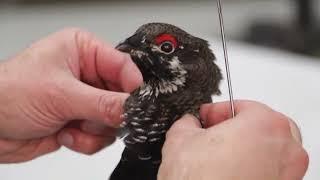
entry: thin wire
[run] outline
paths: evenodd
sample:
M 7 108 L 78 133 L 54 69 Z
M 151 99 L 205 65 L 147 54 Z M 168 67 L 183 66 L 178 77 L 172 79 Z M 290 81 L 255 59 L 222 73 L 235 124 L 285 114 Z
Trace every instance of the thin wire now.
M 227 77 L 228 86 L 229 94 L 230 108 L 232 113 L 232 117 L 235 117 L 235 111 L 234 104 L 233 93 L 231 81 L 230 69 L 229 65 L 228 54 L 226 42 L 224 26 L 224 25 L 221 0 L 217 0 L 218 12 L 219 16 L 220 28 L 222 41 L 224 53 L 225 65 Z

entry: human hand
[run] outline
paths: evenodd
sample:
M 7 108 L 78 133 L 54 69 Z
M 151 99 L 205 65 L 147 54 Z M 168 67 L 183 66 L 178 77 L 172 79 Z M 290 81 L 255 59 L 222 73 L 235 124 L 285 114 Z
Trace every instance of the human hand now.
M 76 29 L 68 29 L 52 35 L 35 43 L 30 47 L 8 61 L 0 63 L 0 163 L 23 162 L 56 150 L 63 145 L 75 151 L 87 154 L 91 154 L 112 143 L 115 139 L 115 129 L 121 122 L 120 116 L 123 104 L 128 95 L 121 92 L 129 92 L 138 87 L 142 81 L 142 77 L 138 69 L 130 59 L 130 57 L 101 42 L 89 33 Z
M 195 179 L 200 180 L 210 180 L 214 179 L 221 180 L 302 180 L 308 165 L 308 156 L 301 144 L 301 139 L 299 131 L 296 125 L 287 117 L 275 111 L 264 105 L 255 102 L 247 101 L 237 101 L 235 104 L 237 114 L 235 118 L 230 119 L 229 103 L 220 103 L 203 105 L 200 112 L 201 116 L 205 123 L 206 129 L 201 128 L 198 120 L 189 114 L 176 122 L 168 132 L 166 141 L 162 150 L 163 156 L 162 163 L 159 170 L 158 177 L 159 180 L 191 180 Z

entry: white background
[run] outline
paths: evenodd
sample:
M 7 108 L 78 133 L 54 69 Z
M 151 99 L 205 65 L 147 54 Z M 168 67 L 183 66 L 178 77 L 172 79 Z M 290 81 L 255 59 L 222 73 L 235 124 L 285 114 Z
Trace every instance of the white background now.
M 27 7 L 0 7 L 0 59 L 4 59 L 24 48 L 33 41 L 66 26 L 75 26 L 82 27 L 96 33 L 102 38 L 114 44 L 131 34 L 139 25 L 152 21 L 161 21 L 175 24 L 194 34 L 210 40 L 213 49 L 218 58 L 219 65 L 223 68 L 223 59 L 220 39 L 214 36 L 218 30 L 215 7 L 215 3 L 190 3 L 173 3 L 169 5 L 159 4 L 123 4 L 83 5 L 56 6 L 50 7 L 45 6 Z M 265 103 L 293 118 L 301 128 L 305 146 L 310 155 L 310 167 L 304 180 L 315 180 L 320 179 L 320 144 L 317 139 L 320 135 L 319 131 L 320 125 L 318 105 L 320 101 L 320 59 L 313 58 L 269 49 L 261 48 L 229 40 L 229 51 L 235 98 L 257 100 Z M 85 180 L 89 179 L 102 180 L 107 178 L 119 159 L 122 148 L 122 143 L 118 143 L 92 156 L 79 155 L 64 149 L 52 154 L 37 159 L 27 163 L 7 165 L 0 165 L 0 180 L 30 179 L 35 180 L 44 179 L 48 180 L 65 179 L 72 179 Z M 263 14 L 267 12 L 255 10 L 262 5 L 267 9 L 273 9 L 273 15 L 285 20 L 289 12 L 282 6 L 276 6 L 270 2 L 262 4 L 254 4 L 243 6 L 225 5 L 226 25 L 228 33 L 244 31 L 245 24 L 257 14 Z M 215 99 L 217 100 L 227 100 L 227 89 L 225 81 L 222 86 L 223 95 Z M 241 13 L 234 15 L 236 11 Z

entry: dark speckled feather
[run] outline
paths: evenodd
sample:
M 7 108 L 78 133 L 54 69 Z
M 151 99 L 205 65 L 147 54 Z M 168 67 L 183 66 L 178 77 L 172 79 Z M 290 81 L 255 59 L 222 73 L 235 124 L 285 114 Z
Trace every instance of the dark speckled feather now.
M 124 106 L 124 119 L 123 128 L 126 133 L 124 140 L 126 146 L 119 163 L 109 179 L 112 180 L 156 180 L 158 169 L 161 162 L 161 149 L 165 140 L 165 134 L 174 122 L 188 112 L 198 117 L 200 105 L 211 102 L 211 96 L 215 94 L 220 94 L 219 88 L 219 84 L 222 78 L 220 70 L 214 62 L 216 58 L 209 48 L 207 41 L 193 36 L 173 25 L 161 23 L 150 23 L 142 26 L 130 37 L 116 47 L 119 50 L 130 54 L 133 60 L 140 70 L 143 76 L 144 84 L 134 91 L 127 100 Z

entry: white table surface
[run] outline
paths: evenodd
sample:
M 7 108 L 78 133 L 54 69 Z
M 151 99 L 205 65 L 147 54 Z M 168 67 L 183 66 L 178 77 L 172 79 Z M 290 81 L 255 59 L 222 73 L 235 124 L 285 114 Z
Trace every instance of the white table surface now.
M 320 144 L 317 139 L 320 135 L 319 130 L 320 125 L 318 109 L 318 104 L 320 101 L 320 95 L 315 92 L 320 92 L 320 84 L 318 83 L 320 76 L 320 60 L 281 52 L 267 49 L 259 48 L 240 43 L 230 42 L 229 46 L 234 94 L 236 98 L 257 100 L 261 101 L 286 114 L 293 118 L 301 128 L 305 146 L 310 155 L 310 166 L 307 174 L 304 180 L 313 180 L 320 179 L 319 173 L 320 161 Z M 57 152 L 23 164 L 4 165 L 0 165 L 0 174 L 1 180 L 38 179 L 54 180 L 59 179 L 76 179 L 80 180 L 95 179 L 106 179 L 107 175 L 111 172 L 120 157 L 120 154 L 123 147 L 122 143 L 119 142 L 99 153 L 92 156 L 79 155 L 63 148 Z M 216 101 L 227 99 L 227 88 L 224 80 L 222 86 L 223 96 L 216 98 Z M 223 67 L 222 52 L 220 48 L 215 49 L 213 45 L 219 61 L 220 66 Z

